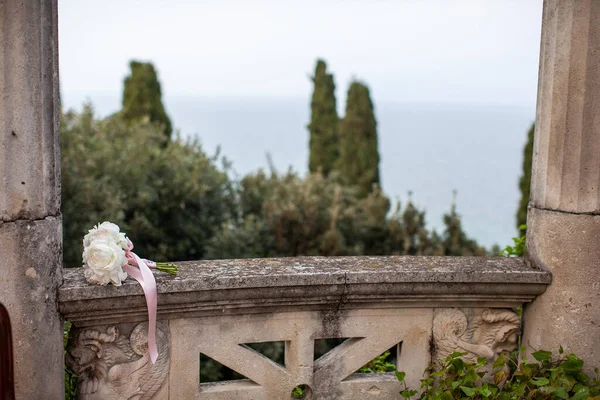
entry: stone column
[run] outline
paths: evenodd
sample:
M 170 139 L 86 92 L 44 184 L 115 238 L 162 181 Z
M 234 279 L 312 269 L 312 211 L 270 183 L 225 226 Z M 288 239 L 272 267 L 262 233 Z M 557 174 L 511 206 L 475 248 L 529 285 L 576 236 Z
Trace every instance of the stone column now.
M 534 349 L 557 350 L 560 345 L 583 358 L 588 371 L 600 366 L 600 0 L 545 0 L 544 5 L 531 194 L 528 218 L 527 243 L 527 257 L 531 263 L 553 272 L 553 282 L 544 294 L 536 299 L 525 311 L 524 345 Z
M 64 382 L 63 367 L 62 323 L 57 308 L 56 292 L 61 281 L 62 237 L 60 209 L 60 166 L 59 137 L 57 0 L 0 0 L 0 277 L 0 301 L 7 309 L 12 323 L 16 399 L 62 399 Z

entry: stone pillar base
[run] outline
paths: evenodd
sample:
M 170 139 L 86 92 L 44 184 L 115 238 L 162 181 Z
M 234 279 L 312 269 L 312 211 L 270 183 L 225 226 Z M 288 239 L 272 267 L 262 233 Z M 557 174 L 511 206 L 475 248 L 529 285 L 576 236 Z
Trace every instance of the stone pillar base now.
M 600 215 L 577 214 L 538 209 L 531 206 L 528 215 L 528 233 L 527 242 L 528 259 L 536 266 L 549 269 L 553 275 L 553 281 L 544 294 L 540 296 L 526 307 L 524 315 L 524 329 L 523 344 L 531 351 L 542 349 L 557 352 L 561 344 L 567 353 L 575 353 L 586 361 L 584 368 L 589 374 L 596 367 L 600 368 Z
M 56 289 L 62 281 L 62 269 L 55 267 L 61 263 L 62 226 L 60 217 L 49 217 L 36 221 L 20 220 L 13 222 L 0 222 L 0 247 L 1 251 L 0 264 L 0 301 L 8 311 L 12 327 L 16 399 L 64 399 L 64 370 L 62 333 L 63 326 L 57 310 Z

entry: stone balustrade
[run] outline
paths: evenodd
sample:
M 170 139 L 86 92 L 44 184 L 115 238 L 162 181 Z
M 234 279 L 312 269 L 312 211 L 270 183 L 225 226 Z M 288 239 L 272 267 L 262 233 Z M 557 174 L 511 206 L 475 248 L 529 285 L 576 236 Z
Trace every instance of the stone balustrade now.
M 64 270 L 64 283 L 59 290 L 60 312 L 74 325 L 66 360 L 79 377 L 79 389 L 82 399 L 112 399 L 131 398 L 148 399 L 289 399 L 294 386 L 306 385 L 305 399 L 398 399 L 401 386 L 393 373 L 364 374 L 356 373 L 364 364 L 391 348 L 396 349 L 396 366 L 407 373 L 407 383 L 416 388 L 426 366 L 456 350 L 468 352 L 467 357 L 495 357 L 502 352 L 514 349 L 521 320 L 511 309 L 531 301 L 545 290 L 551 279 L 551 274 L 528 265 L 518 258 L 433 257 L 319 257 L 313 258 L 258 259 L 182 262 L 178 276 L 156 273 L 159 297 L 157 341 L 160 355 L 155 365 L 151 365 L 147 351 L 147 313 L 143 293 L 136 281 L 128 280 L 120 288 L 87 285 L 80 269 Z M 200 353 L 239 373 L 249 379 L 212 383 L 204 382 L 200 373 Z M 266 342 L 284 342 L 284 365 L 280 365 L 247 345 Z M 346 340 L 315 360 L 315 341 L 333 338 Z

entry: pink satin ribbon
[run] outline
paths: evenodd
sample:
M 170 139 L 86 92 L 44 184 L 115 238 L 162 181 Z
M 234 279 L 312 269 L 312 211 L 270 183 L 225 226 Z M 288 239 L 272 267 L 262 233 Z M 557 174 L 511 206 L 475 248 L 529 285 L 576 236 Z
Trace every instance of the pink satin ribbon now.
M 155 277 L 147 264 L 155 264 L 150 261 L 142 259 L 131 251 L 134 245 L 130 244 L 130 248 L 126 253 L 126 257 L 128 261 L 127 265 L 123 267 L 124 271 L 139 282 L 143 290 L 145 296 L 148 312 L 149 323 L 148 330 L 148 347 L 151 360 L 154 365 L 158 357 L 158 353 L 156 345 L 156 324 L 157 302 L 157 291 Z

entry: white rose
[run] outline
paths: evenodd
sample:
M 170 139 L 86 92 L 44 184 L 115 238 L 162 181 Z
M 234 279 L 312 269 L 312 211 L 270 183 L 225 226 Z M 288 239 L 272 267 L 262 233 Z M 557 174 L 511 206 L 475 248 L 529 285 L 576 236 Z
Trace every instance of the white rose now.
M 83 255 L 84 269 L 84 274 L 88 282 L 95 284 L 105 285 L 112 282 L 116 286 L 120 286 L 122 281 L 126 279 L 127 275 L 121 268 L 128 263 L 127 262 L 123 248 L 118 244 L 111 240 L 106 240 L 100 236 L 92 241 L 84 249 Z
M 127 239 L 125 233 L 121 233 L 120 229 L 117 225 L 107 221 L 106 221 L 101 224 L 99 224 L 89 231 L 89 233 L 84 237 L 83 244 L 84 248 L 88 247 L 95 240 L 99 239 L 116 242 L 120 247 L 126 250 L 128 249 L 127 244 Z

